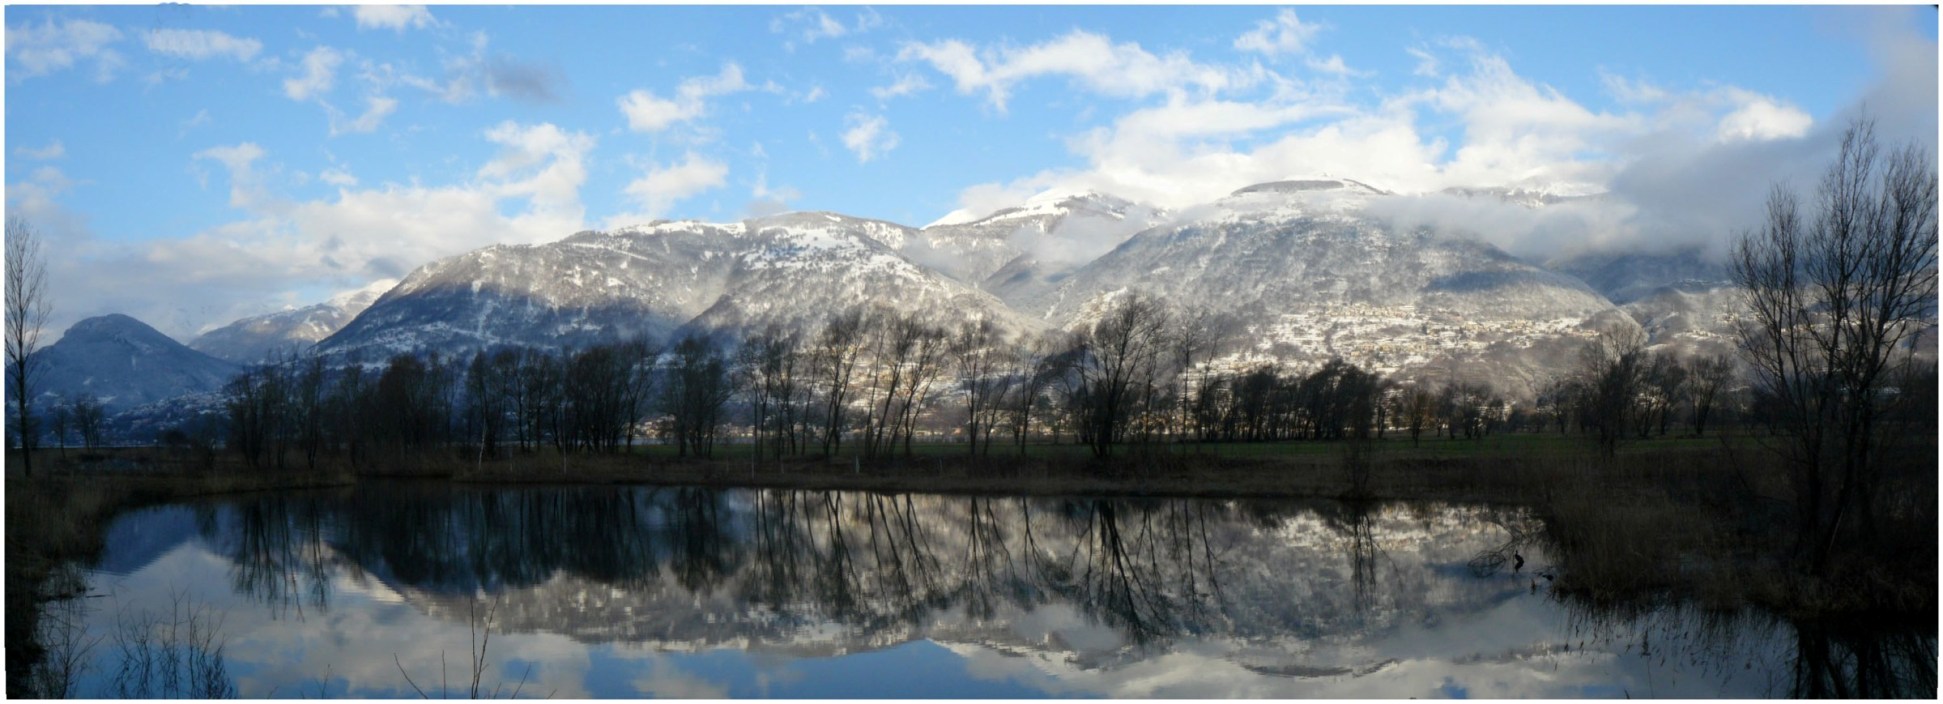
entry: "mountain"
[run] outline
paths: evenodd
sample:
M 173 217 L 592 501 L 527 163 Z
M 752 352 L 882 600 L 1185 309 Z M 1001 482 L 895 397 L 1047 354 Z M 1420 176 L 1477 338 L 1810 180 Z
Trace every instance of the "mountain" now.
M 263 361 L 275 353 L 305 349 L 340 329 L 399 282 L 394 279 L 382 279 L 360 289 L 338 294 L 324 303 L 241 319 L 201 335 L 188 343 L 191 348 L 222 359 L 240 364 L 251 364 Z
M 1444 237 L 1427 229 L 1401 231 L 1363 211 L 1387 192 L 1349 179 L 1307 179 L 1250 186 L 1164 226 L 1143 231 L 1047 290 L 1010 301 L 1057 327 L 1088 325 L 1112 297 L 1134 290 L 1186 309 L 1235 315 L 1246 327 L 1229 363 L 1275 360 L 1315 364 L 1334 356 L 1388 372 L 1490 381 L 1508 394 L 1525 397 L 1548 371 L 1568 365 L 1573 353 L 1602 326 L 1629 322 L 1606 298 L 1576 279 L 1527 264 L 1488 244 Z
M 916 232 L 896 224 L 826 213 L 791 213 L 730 223 L 664 221 L 607 232 L 585 231 L 551 244 L 494 246 L 434 262 L 413 272 L 348 325 L 318 345 L 329 354 L 360 353 L 368 360 L 416 348 L 458 353 L 498 345 L 573 346 L 644 335 L 663 339 L 689 331 L 749 330 L 771 323 L 800 327 L 813 325 L 836 310 L 859 303 L 881 303 L 900 310 L 930 312 L 947 321 L 989 316 L 1014 329 L 1037 327 L 1036 323 L 1014 313 L 995 297 L 911 261 L 899 251 Z
M 81 320 L 70 327 L 59 341 L 40 352 L 45 371 L 39 386 L 43 399 L 83 392 L 95 394 L 108 410 L 117 411 L 185 395 L 220 389 L 239 368 L 234 364 L 197 351 L 183 345 L 138 320 L 125 315 L 113 314 Z
M 1709 261 L 1697 246 L 1658 253 L 1622 252 L 1590 252 L 1559 258 L 1545 263 L 1546 268 L 1578 278 L 1617 304 L 1625 304 L 1650 296 L 1663 289 L 1671 288 L 1692 292 L 1735 286 L 1726 265 Z
M 1162 221 L 1165 211 L 1114 196 L 1089 191 L 1075 194 L 1048 192 L 1029 199 L 1021 206 L 1002 209 L 980 218 L 970 219 L 962 211 L 925 227 L 902 250 L 912 259 L 931 266 L 963 282 L 978 284 L 987 290 L 1018 279 L 1023 270 L 1040 277 L 1056 275 L 1088 262 L 1137 232 Z
M 1736 322 L 1744 308 L 1742 293 L 1725 265 L 1709 260 L 1698 247 L 1687 247 L 1664 252 L 1590 252 L 1547 261 L 1546 268 L 1579 278 L 1621 307 L 1647 333 L 1649 346 L 1661 347 L 1686 355 L 1730 353 L 1733 349 Z

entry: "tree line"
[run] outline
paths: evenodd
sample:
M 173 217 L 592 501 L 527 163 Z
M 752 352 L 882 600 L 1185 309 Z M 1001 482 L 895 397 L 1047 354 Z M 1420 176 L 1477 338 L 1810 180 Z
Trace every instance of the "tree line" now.
M 968 455 L 1023 454 L 1032 442 L 1078 443 L 1102 459 L 1127 451 L 1179 443 L 1360 440 L 1386 437 L 1480 439 L 1499 432 L 1578 432 L 1608 455 L 1627 440 L 1671 433 L 1700 435 L 1724 413 L 1742 414 L 1735 361 L 1724 355 L 1690 358 L 1646 350 L 1638 331 L 1611 331 L 1586 344 L 1578 367 L 1541 386 L 1534 403 L 1515 403 L 1487 383 L 1435 383 L 1398 379 L 1336 358 L 1306 371 L 1276 363 L 1224 364 L 1242 329 L 1232 318 L 1174 309 L 1132 292 L 1113 300 L 1094 324 L 1076 331 L 1013 336 L 987 318 L 948 324 L 923 314 L 870 304 L 837 311 L 807 330 L 772 324 L 736 339 L 695 333 L 665 347 L 637 339 L 570 350 L 504 347 L 459 357 L 431 353 L 396 355 L 379 364 L 294 354 L 240 372 L 225 388 L 222 420 L 225 443 L 252 467 L 314 467 L 322 456 L 346 457 L 354 466 L 416 452 L 453 449 L 482 461 L 514 452 L 621 453 L 647 439 L 664 442 L 680 457 L 710 457 L 731 434 L 763 459 L 852 456 L 862 459 L 910 457 L 920 439 L 961 443 Z

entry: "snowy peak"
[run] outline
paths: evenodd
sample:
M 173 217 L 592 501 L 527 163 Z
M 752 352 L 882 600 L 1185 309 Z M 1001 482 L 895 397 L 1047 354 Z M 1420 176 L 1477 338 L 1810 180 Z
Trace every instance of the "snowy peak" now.
M 751 219 L 744 223 L 749 232 L 756 233 L 779 229 L 791 235 L 815 237 L 860 237 L 894 250 L 902 248 L 915 231 L 905 226 L 883 221 L 860 218 L 834 213 L 817 211 L 813 212 L 793 212 Z
M 1168 216 L 1165 211 L 1120 197 L 1093 191 L 1046 191 L 1027 200 L 1018 206 L 1002 209 L 979 219 L 929 226 L 901 249 L 907 256 L 960 280 L 997 293 L 999 284 L 989 280 L 1005 269 L 1032 269 L 1031 278 L 1042 278 L 1070 269 L 1107 252 L 1137 232 L 1162 222 Z
M 192 349 L 232 362 L 246 364 L 259 362 L 276 353 L 307 348 L 339 330 L 394 288 L 400 281 L 388 278 L 375 281 L 363 287 L 339 293 L 322 303 L 240 319 L 199 336 L 188 344 Z
M 1242 196 L 1252 194 L 1301 194 L 1331 192 L 1340 194 L 1373 196 L 1380 195 L 1390 195 L 1390 192 L 1353 179 L 1324 177 L 1295 179 L 1271 182 L 1248 186 L 1233 192 L 1232 196 Z
M 1090 191 L 1077 193 L 1046 192 L 1028 199 L 1020 206 L 1005 208 L 966 224 L 975 225 L 1008 222 L 1020 222 L 1041 219 L 1060 219 L 1072 216 L 1086 216 L 1116 219 L 1124 219 L 1132 211 L 1140 207 L 1136 203 L 1116 196 Z
M 361 288 L 339 293 L 326 300 L 325 304 L 345 311 L 353 317 L 368 307 L 399 283 L 398 279 L 384 278 L 373 282 Z
M 1455 186 L 1443 189 L 1440 194 L 1462 198 L 1483 199 L 1495 199 L 1505 203 L 1534 209 L 1574 201 L 1596 198 L 1604 195 L 1603 189 L 1588 184 L 1549 180 L 1541 178 L 1531 178 L 1509 184 L 1496 186 Z
M 423 266 L 351 324 L 319 345 L 328 354 L 365 350 L 366 360 L 423 348 L 457 353 L 506 345 L 556 347 L 615 341 L 640 336 L 665 339 L 682 333 L 755 328 L 772 323 L 801 328 L 851 304 L 882 303 L 901 309 L 939 313 L 950 318 L 989 317 L 1014 321 L 1013 327 L 1034 325 L 1006 309 L 998 300 L 907 259 L 896 250 L 917 232 L 896 224 L 829 213 L 797 212 L 727 223 L 660 221 L 608 231 L 584 231 L 549 244 L 488 247 Z

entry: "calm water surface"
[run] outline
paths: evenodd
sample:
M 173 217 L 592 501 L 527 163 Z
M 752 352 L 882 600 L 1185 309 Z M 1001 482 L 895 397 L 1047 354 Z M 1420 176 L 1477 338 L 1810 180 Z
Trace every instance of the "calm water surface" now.
M 81 618 L 102 641 L 80 696 L 115 696 L 116 625 L 197 605 L 219 620 L 227 672 L 242 697 L 417 697 L 406 676 L 432 696 L 467 691 L 477 634 L 485 630 L 483 688 L 552 697 L 1764 697 L 1803 693 L 1805 635 L 1775 619 L 1670 606 L 1615 612 L 1575 605 L 1547 589 L 1552 557 L 1522 539 L 1541 528 L 1521 510 L 1461 505 L 1159 499 L 1070 499 L 636 487 L 461 489 L 408 484 L 365 484 L 352 491 L 168 506 L 127 515 L 113 527 Z M 1511 543 L 1527 562 L 1520 570 L 1479 571 L 1473 558 Z

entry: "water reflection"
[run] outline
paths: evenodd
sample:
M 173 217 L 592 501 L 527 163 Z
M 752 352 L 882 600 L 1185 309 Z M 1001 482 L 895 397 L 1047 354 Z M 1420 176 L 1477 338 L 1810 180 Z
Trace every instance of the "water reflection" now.
M 504 671 L 543 662 L 533 690 L 571 696 L 632 696 L 681 691 L 731 695 L 850 693 L 803 670 L 883 661 L 874 676 L 911 685 L 898 696 L 1068 694 L 1135 696 L 1886 696 L 1934 693 L 1935 635 L 1921 631 L 1884 639 L 1671 605 L 1600 607 L 1558 601 L 1525 571 L 1478 575 L 1473 558 L 1514 544 L 1534 566 L 1549 562 L 1538 546 L 1519 542 L 1535 522 L 1518 508 L 1430 504 L 937 496 L 684 487 L 469 489 L 407 484 L 367 484 L 337 493 L 250 499 L 193 507 L 196 546 L 139 544 L 192 563 L 205 555 L 227 567 L 226 595 L 264 620 L 231 619 L 249 640 L 272 643 L 281 627 L 347 643 L 326 655 L 279 643 L 311 666 L 235 668 L 261 682 L 332 667 L 346 675 L 341 691 L 323 685 L 310 694 L 404 694 L 402 679 L 384 674 L 391 654 L 422 649 L 426 630 L 464 634 L 489 601 Z M 136 567 L 120 579 L 123 592 L 177 588 L 170 558 L 116 555 L 109 561 Z M 625 688 L 604 689 L 611 667 L 634 668 Z M 727 665 L 713 653 L 749 654 Z M 943 675 L 917 664 L 948 663 Z

